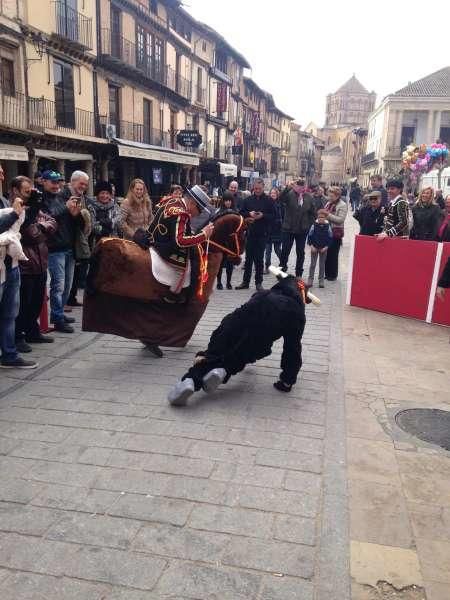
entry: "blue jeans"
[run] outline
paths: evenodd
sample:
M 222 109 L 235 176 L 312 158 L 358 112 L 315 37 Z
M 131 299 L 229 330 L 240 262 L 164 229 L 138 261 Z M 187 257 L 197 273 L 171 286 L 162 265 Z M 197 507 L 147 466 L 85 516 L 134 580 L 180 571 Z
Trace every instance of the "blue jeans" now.
M 15 342 L 15 321 L 19 312 L 20 300 L 20 272 L 18 266 L 6 272 L 6 280 L 0 287 L 0 343 L 3 361 L 15 360 L 18 355 Z
M 50 273 L 50 296 L 51 318 L 51 323 L 62 323 L 64 319 L 64 307 L 67 301 L 71 289 L 74 272 L 75 263 L 72 250 L 65 250 L 67 251 L 53 252 L 49 253 L 48 265 L 48 269 Z

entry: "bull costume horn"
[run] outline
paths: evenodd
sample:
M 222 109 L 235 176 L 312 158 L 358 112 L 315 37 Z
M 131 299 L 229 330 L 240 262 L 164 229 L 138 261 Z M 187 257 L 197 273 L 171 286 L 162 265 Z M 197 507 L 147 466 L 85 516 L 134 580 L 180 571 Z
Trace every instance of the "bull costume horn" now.
M 270 273 L 271 273 L 275 276 L 280 280 L 288 277 L 288 274 L 281 269 L 280 267 L 276 267 L 272 265 L 270 265 L 268 269 Z M 320 306 L 321 304 L 321 300 L 316 296 L 309 291 L 307 291 L 306 294 L 307 296 L 315 306 Z

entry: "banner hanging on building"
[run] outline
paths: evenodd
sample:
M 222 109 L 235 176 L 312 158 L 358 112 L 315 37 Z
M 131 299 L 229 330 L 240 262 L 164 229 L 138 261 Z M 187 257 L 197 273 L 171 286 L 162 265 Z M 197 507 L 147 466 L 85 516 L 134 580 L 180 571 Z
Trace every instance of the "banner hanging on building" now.
M 226 83 L 217 83 L 217 104 L 216 111 L 217 109 L 217 114 L 222 113 L 227 111 L 228 91 L 228 87 Z

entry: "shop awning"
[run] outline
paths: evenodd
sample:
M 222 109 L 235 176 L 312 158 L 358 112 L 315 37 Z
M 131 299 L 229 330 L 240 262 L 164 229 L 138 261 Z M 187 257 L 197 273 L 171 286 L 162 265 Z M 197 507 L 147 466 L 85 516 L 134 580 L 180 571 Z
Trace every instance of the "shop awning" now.
M 226 177 L 236 177 L 237 175 L 237 165 L 230 163 L 225 163 L 219 162 L 219 170 L 220 174 L 225 176 Z
M 119 156 L 133 158 L 162 162 L 177 163 L 175 164 L 199 166 L 199 156 L 195 154 L 182 152 L 166 148 L 144 144 L 116 138 L 115 140 L 118 144 L 118 152 Z
M 39 157 L 43 157 L 55 160 L 82 161 L 93 161 L 93 157 L 91 154 L 87 154 L 68 152 L 35 148 L 35 155 Z
M 29 158 L 28 151 L 25 147 L 16 145 L 0 144 L 0 160 L 21 161 L 28 162 Z

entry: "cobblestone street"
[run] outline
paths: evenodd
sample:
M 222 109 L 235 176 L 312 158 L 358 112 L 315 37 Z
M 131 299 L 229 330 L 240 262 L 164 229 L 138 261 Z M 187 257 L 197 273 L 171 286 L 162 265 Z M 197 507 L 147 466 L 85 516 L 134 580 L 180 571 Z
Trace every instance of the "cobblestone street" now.
M 83 333 L 57 338 L 57 343 L 36 353 L 41 365 L 37 372 L 3 372 L 0 384 L 0 597 L 4 600 L 160 600 L 164 599 L 245 600 L 344 600 L 349 597 L 349 585 L 344 412 L 341 340 L 342 284 L 338 282 L 319 292 L 324 304 L 320 308 L 308 307 L 301 379 L 290 395 L 277 393 L 271 386 L 278 376 L 281 344 L 277 344 L 271 357 L 252 366 L 211 397 L 200 395 L 185 410 L 167 407 L 166 392 L 206 342 L 223 315 L 248 298 L 249 292 L 216 292 L 189 346 L 181 351 L 167 351 L 164 359 L 155 359 L 138 343 L 108 336 Z

